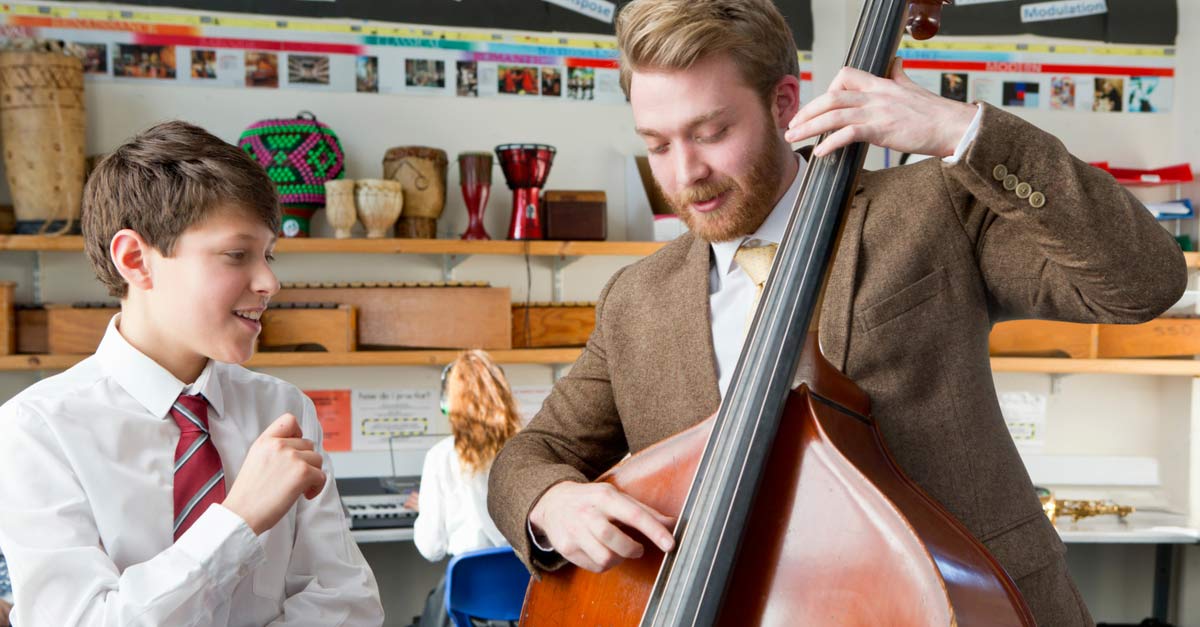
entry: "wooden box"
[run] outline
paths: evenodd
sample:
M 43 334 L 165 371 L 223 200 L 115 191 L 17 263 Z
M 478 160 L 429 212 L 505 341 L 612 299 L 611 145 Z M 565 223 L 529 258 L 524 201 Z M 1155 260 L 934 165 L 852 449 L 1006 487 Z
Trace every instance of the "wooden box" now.
M 606 195 L 604 191 L 583 191 L 549 190 L 544 193 L 542 210 L 545 229 L 544 240 L 573 240 L 596 241 L 605 240 L 607 232 L 606 205 Z
M 989 340 L 989 353 L 998 356 L 1051 356 L 1081 358 L 1097 358 L 1098 325 L 1036 320 L 1021 320 L 998 323 L 993 327 Z
M 306 303 L 285 303 L 271 306 L 262 316 L 262 330 L 259 336 L 259 348 L 264 351 L 281 350 L 307 350 L 316 346 L 327 352 L 351 352 L 357 349 L 356 309 L 351 305 L 340 305 L 332 303 L 319 303 L 310 305 Z
M 514 348 L 571 347 L 585 345 L 595 325 L 595 303 L 552 303 L 540 302 L 530 304 L 528 310 L 523 303 L 512 305 L 512 344 Z
M 46 305 L 46 323 L 48 343 L 48 352 L 52 354 L 93 354 L 102 339 L 109 322 L 115 314 L 119 313 L 120 309 L 115 307 L 100 306 Z
M 995 325 L 990 337 L 989 347 L 991 355 L 1027 356 L 1066 356 L 1076 358 L 1130 358 L 1175 357 L 1200 355 L 1200 318 L 1162 318 L 1135 325 L 1069 323 L 1037 320 L 1012 321 Z
M 1200 355 L 1200 318 L 1181 318 L 1160 318 L 1146 323 L 1134 325 L 1099 325 L 1098 354 L 1103 358 L 1171 357 Z
M 15 283 L 7 281 L 0 281 L 0 355 L 9 355 L 15 352 L 17 343 L 16 336 L 16 319 L 14 297 Z
M 16 352 L 23 354 L 44 354 L 49 353 L 47 321 L 47 312 L 44 307 L 24 306 L 16 309 Z
M 280 302 L 336 302 L 355 306 L 358 311 L 358 347 L 363 348 L 410 348 L 455 349 L 479 348 L 491 350 L 506 350 L 511 348 L 511 298 L 509 289 L 454 284 L 374 283 L 352 284 L 290 284 L 285 286 L 273 300 Z

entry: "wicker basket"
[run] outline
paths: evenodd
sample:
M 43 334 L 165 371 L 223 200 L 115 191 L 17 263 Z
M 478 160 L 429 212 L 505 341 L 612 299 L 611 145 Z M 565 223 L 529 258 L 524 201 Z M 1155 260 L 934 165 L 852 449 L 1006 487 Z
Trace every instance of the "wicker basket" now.
M 85 168 L 86 119 L 83 92 L 83 68 L 80 58 L 56 52 L 1 51 L 0 56 L 0 134 L 2 138 L 7 179 L 12 195 L 19 233 L 63 233 L 77 230 Z

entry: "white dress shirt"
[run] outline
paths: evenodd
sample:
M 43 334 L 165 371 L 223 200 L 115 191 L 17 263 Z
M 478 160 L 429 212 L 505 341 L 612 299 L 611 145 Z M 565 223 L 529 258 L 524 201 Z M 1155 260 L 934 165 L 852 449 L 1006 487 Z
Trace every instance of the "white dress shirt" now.
M 796 177 L 763 223 L 754 233 L 730 241 L 712 243 L 709 289 L 710 316 L 720 395 L 724 398 L 742 349 L 748 320 L 757 290 L 752 280 L 734 261 L 734 254 L 745 241 L 752 245 L 779 244 L 785 232 L 792 208 L 798 195 L 807 164 L 803 158 L 796 154 L 799 164 Z M 977 113 L 957 146 L 954 154 L 942 160 L 948 164 L 958 163 L 977 135 L 982 115 L 982 106 Z
M 299 389 L 278 379 L 212 360 L 189 387 L 127 342 L 116 329 L 117 316 L 112 320 L 96 353 L 65 372 L 32 385 L 0 408 L 0 548 L 8 559 L 15 595 L 14 623 L 23 627 L 82 625 L 208 626 L 381 625 L 383 618 L 376 581 L 348 531 L 313 403 Z M 224 466 L 227 488 L 232 488 L 250 446 L 267 426 L 286 411 L 297 416 L 306 438 L 312 439 L 323 456 L 328 479 L 322 493 L 312 502 L 301 497 L 276 526 L 257 537 L 240 517 L 218 504 L 211 507 L 174 543 L 173 466 L 179 430 L 168 411 L 183 390 L 203 394 L 209 403 L 209 429 Z
M 447 437 L 436 444 L 427 452 L 423 466 L 419 496 L 419 513 L 414 525 L 414 540 L 417 548 L 427 560 L 438 561 L 446 556 L 509 544 L 489 516 L 486 503 L 489 470 L 467 475 L 455 450 L 453 437 Z

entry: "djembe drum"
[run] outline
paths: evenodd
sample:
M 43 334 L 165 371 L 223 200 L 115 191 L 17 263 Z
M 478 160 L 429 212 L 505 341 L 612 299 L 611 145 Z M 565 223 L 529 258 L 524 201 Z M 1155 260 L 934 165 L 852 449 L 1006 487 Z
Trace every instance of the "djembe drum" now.
M 446 173 L 448 161 L 446 153 L 439 149 L 421 146 L 393 147 L 387 151 L 383 162 L 384 178 L 398 181 L 403 189 L 403 212 L 396 225 L 396 237 L 432 239 L 437 238 L 437 221 L 444 209 L 446 194 Z
M 461 237 L 465 240 L 486 240 L 491 239 L 485 229 L 482 218 L 490 194 L 493 160 L 491 153 L 481 152 L 469 152 L 458 155 L 461 188 L 468 215 L 468 227 Z
M 508 144 L 497 146 L 495 150 L 506 178 L 507 185 L 513 192 L 513 212 L 508 234 L 509 240 L 542 239 L 543 235 L 539 196 L 541 188 L 546 182 L 556 151 L 553 146 L 541 144 Z

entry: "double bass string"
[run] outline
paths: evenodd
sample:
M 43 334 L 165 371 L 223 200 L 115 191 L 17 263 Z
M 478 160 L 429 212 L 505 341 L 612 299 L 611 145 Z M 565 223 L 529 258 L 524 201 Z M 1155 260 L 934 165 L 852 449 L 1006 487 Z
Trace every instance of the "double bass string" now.
M 735 372 L 727 403 L 721 407 L 701 465 L 680 518 L 681 537 L 677 551 L 665 558 L 641 624 L 645 625 L 694 624 L 714 617 L 739 538 L 730 529 L 745 520 L 735 520 L 735 501 L 748 502 L 761 474 L 761 457 L 767 454 L 779 419 L 766 415 L 772 403 L 780 409 L 790 385 L 801 338 L 808 328 L 806 317 L 811 316 L 817 289 L 811 283 L 825 279 L 813 270 L 829 253 L 837 224 L 830 218 L 843 207 L 832 197 L 840 182 L 848 188 L 865 147 L 852 146 L 812 161 L 803 181 L 774 269 L 765 287 L 762 302 Z M 867 34 L 881 32 L 881 28 L 898 32 L 907 2 L 903 0 L 869 0 L 847 59 L 848 66 L 878 74 L 885 73 L 894 38 L 868 41 Z

